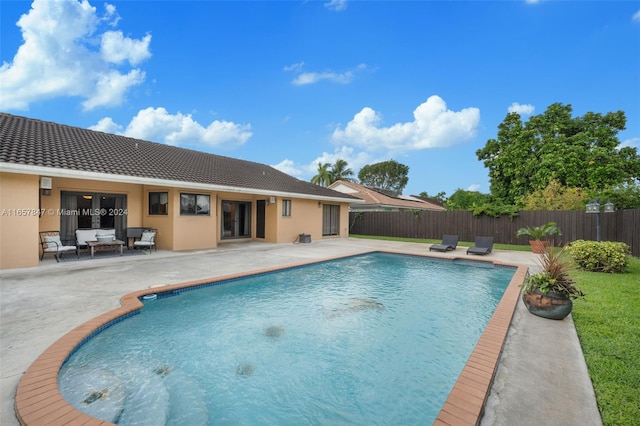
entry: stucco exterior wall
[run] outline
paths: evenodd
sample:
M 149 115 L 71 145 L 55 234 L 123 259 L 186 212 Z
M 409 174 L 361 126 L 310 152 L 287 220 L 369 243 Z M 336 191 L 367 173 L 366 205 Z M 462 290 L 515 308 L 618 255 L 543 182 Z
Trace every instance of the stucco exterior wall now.
M 216 193 L 199 190 L 191 190 L 186 188 L 173 190 L 170 198 L 170 204 L 169 208 L 173 217 L 173 250 L 192 250 L 213 248 L 217 247 L 217 210 L 215 207 L 217 203 Z M 198 194 L 210 196 L 210 215 L 180 215 L 180 193 Z
M 39 192 L 39 177 L 34 175 L 0 173 L 0 269 L 20 268 L 36 266 L 39 264 L 39 220 L 40 207 L 38 202 Z
M 277 203 L 278 237 L 278 242 L 296 242 L 300 233 L 311 234 L 312 240 L 318 240 L 322 238 L 322 209 L 317 200 L 295 199 L 291 199 L 291 216 L 282 216 L 282 200 L 287 198 L 278 197 Z
M 41 197 L 41 204 L 45 212 L 40 222 L 40 230 L 60 230 L 60 223 L 61 195 L 62 191 L 83 193 L 84 192 L 91 193 L 118 194 L 126 195 L 127 199 L 127 227 L 137 227 L 144 226 L 142 220 L 142 186 L 132 184 L 108 182 L 54 177 L 52 180 L 52 188 L 51 195 Z M 47 212 L 54 212 L 54 214 L 48 214 Z
M 177 201 L 179 204 L 179 192 L 171 188 L 145 185 L 142 189 L 142 203 L 140 223 L 142 227 L 155 228 L 157 233 L 155 240 L 157 249 L 164 250 L 173 250 L 174 238 L 174 224 L 175 214 L 174 209 L 176 192 L 178 192 Z M 168 192 L 168 210 L 166 215 L 149 214 L 149 192 Z
M 62 192 L 125 195 L 127 212 L 126 227 L 148 227 L 157 229 L 156 243 L 159 249 L 180 251 L 216 248 L 219 243 L 256 240 L 274 243 L 291 243 L 297 241 L 299 234 L 310 234 L 313 241 L 328 237 L 322 237 L 322 204 L 316 200 L 282 197 L 278 196 L 273 203 L 270 196 L 238 193 L 215 192 L 185 188 L 170 188 L 157 186 L 53 177 L 50 195 L 40 195 L 40 176 L 14 173 L 0 173 L 0 211 L 4 212 L 0 219 L 0 268 L 5 269 L 35 266 L 39 264 L 40 250 L 39 231 L 60 230 L 62 210 L 61 199 Z M 237 239 L 222 239 L 222 200 L 251 203 L 251 231 L 249 237 Z M 180 197 L 181 193 L 210 195 L 210 215 L 180 215 Z M 149 214 L 149 192 L 167 192 L 169 205 L 167 215 Z M 257 238 L 257 204 L 258 200 L 265 200 L 265 238 Z M 339 237 L 348 237 L 348 203 L 341 203 Z M 291 216 L 282 216 L 282 199 L 291 199 Z

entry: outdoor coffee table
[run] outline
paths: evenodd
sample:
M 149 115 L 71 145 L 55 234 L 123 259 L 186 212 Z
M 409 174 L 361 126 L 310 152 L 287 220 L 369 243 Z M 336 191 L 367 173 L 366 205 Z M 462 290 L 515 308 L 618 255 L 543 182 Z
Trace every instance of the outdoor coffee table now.
M 124 241 L 118 240 L 112 240 L 114 241 L 105 242 L 91 241 L 87 241 L 87 245 L 91 248 L 91 257 L 93 258 L 96 251 L 103 251 L 120 250 L 120 254 L 122 257 Z

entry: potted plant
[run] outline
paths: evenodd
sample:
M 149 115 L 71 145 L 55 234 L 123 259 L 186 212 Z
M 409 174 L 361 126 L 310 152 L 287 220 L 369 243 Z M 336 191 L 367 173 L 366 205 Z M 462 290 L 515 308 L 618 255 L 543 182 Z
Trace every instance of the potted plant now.
M 530 312 L 538 316 L 551 319 L 563 319 L 571 312 L 573 303 L 576 298 L 584 297 L 584 293 L 577 287 L 569 274 L 573 267 L 572 259 L 564 254 L 564 249 L 557 251 L 550 245 L 545 249 L 541 258 L 541 271 L 526 277 L 522 287 L 522 298 L 525 305 Z
M 532 253 L 543 254 L 548 243 L 544 238 L 554 235 L 562 236 L 562 233 L 555 222 L 549 222 L 543 225 L 520 228 L 516 234 L 517 237 L 524 236 L 528 236 L 530 239 L 529 244 L 531 245 Z

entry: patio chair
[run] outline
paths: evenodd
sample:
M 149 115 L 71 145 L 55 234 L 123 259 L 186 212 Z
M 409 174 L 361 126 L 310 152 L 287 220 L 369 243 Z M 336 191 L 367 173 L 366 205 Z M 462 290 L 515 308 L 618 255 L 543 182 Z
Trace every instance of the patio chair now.
M 76 245 L 71 245 L 71 242 L 67 241 L 62 241 L 60 237 L 59 231 L 40 231 L 40 240 L 42 248 L 41 261 L 43 260 L 45 254 L 53 254 L 55 257 L 57 262 L 60 262 L 60 259 L 63 254 L 73 251 L 78 257 L 78 250 Z
M 157 248 L 155 244 L 156 229 L 145 229 L 141 235 L 140 240 L 133 242 L 133 249 L 148 249 L 150 255 L 153 247 L 157 252 Z
M 432 250 L 443 252 L 455 250 L 457 246 L 458 240 L 459 239 L 458 235 L 443 235 L 442 242 L 441 244 L 435 244 L 430 246 L 429 251 L 434 251 Z
M 475 236 L 475 245 L 467 249 L 467 254 L 484 255 L 491 253 L 493 246 L 493 237 L 481 236 Z

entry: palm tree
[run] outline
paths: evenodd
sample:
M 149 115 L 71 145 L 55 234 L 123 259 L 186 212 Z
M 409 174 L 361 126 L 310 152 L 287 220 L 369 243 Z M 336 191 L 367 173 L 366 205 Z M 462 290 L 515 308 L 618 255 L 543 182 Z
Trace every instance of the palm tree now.
M 330 163 L 323 163 L 318 162 L 318 174 L 311 178 L 311 183 L 322 186 L 329 186 L 332 182 L 332 172 L 328 169 L 331 167 Z
M 353 182 L 355 179 L 350 176 L 353 176 L 353 172 L 349 167 L 348 169 L 348 164 L 345 160 L 341 159 L 337 159 L 332 168 L 331 174 L 332 178 L 331 183 L 332 183 L 338 180 L 342 180 L 350 182 Z

